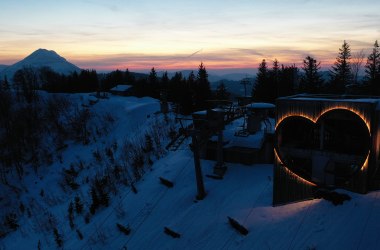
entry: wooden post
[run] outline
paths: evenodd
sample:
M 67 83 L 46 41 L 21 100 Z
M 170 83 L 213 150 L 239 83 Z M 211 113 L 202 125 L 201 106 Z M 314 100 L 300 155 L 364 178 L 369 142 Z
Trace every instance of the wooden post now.
M 200 161 L 199 145 L 197 137 L 197 132 L 194 132 L 192 135 L 192 140 L 194 159 L 195 172 L 197 187 L 197 194 L 196 198 L 199 200 L 203 200 L 206 195 L 205 189 L 204 186 L 202 173 Z
M 217 152 L 216 151 L 217 157 L 217 162 L 215 166 L 214 167 L 214 174 L 223 177 L 227 169 L 226 165 L 224 164 L 223 149 L 223 130 L 221 129 L 219 129 L 218 133 Z

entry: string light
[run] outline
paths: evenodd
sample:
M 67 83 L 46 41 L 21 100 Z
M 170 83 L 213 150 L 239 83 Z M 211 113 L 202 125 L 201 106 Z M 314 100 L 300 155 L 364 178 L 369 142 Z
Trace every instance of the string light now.
M 370 151 L 369 151 L 365 161 L 360 170 L 362 172 L 366 169 L 368 168 L 369 157 L 370 155 Z
M 305 184 L 313 186 L 317 186 L 316 184 L 307 180 L 302 177 L 301 177 L 293 172 L 283 163 L 278 154 L 276 149 L 274 149 L 275 156 L 277 161 L 278 162 L 283 166 L 287 174 L 291 175 L 296 178 L 300 181 L 304 183 Z
M 317 123 L 318 119 L 328 112 L 336 110 L 344 110 L 349 111 L 357 115 L 365 124 L 371 136 L 370 121 L 365 117 L 364 113 L 359 111 L 352 107 L 341 105 L 335 105 L 337 106 L 330 107 L 323 110 L 318 116 L 314 116 L 314 117 L 310 115 L 306 112 L 299 111 L 297 112 L 293 112 L 289 114 L 284 115 L 278 119 L 276 124 L 275 129 L 281 124 L 281 122 L 287 118 L 292 117 L 302 117 L 307 119 L 315 123 Z

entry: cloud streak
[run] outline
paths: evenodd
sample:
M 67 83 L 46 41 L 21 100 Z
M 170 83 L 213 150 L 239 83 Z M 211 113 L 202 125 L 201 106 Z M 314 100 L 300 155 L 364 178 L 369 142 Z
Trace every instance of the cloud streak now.
M 311 51 L 292 49 L 278 48 L 270 49 L 252 49 L 248 48 L 238 49 L 229 49 L 213 51 L 203 51 L 199 50 L 189 55 L 185 54 L 153 55 L 138 53 L 126 53 L 106 55 L 77 56 L 72 62 L 83 68 L 93 68 L 101 70 L 125 69 L 125 68 L 141 70 L 148 69 L 154 67 L 163 70 L 170 70 L 192 68 L 196 68 L 202 61 L 209 69 L 232 68 L 241 68 L 252 67 L 256 68 L 262 59 L 266 59 L 269 63 L 275 59 L 279 60 L 280 64 L 286 64 L 284 65 L 294 64 L 301 66 L 304 58 L 309 55 L 314 56 L 317 60 L 322 62 L 322 66 L 328 67 L 336 57 L 328 50 L 321 50 Z
M 270 61 L 276 58 L 285 64 L 301 62 L 304 56 L 311 55 L 327 65 L 334 60 L 343 40 L 350 42 L 353 51 L 370 48 L 375 40 L 379 38 L 380 2 L 371 0 L 354 1 L 298 0 L 284 2 L 272 0 L 264 1 L 239 1 L 239 5 L 233 0 L 218 1 L 214 0 L 206 1 L 197 0 L 191 1 L 148 0 L 130 1 L 113 0 L 107 1 L 96 0 L 38 1 L 19 0 L 3 2 L 0 11 L 0 59 L 2 63 L 24 57 L 38 48 L 45 48 L 54 50 L 83 67 L 129 67 L 151 67 L 157 65 L 164 68 L 192 67 L 202 61 L 215 68 L 226 67 L 245 67 L 256 66 L 264 58 Z

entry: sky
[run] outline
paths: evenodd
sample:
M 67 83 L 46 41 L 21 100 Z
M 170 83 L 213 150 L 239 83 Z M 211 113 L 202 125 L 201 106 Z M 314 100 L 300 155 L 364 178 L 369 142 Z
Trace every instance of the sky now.
M 0 64 L 10 65 L 22 59 L 39 48 L 53 50 L 81 68 L 91 68 L 99 70 L 110 70 L 119 69 L 142 70 L 154 67 L 159 70 L 184 69 L 197 68 L 201 61 L 210 69 L 226 69 L 257 68 L 262 59 L 272 62 L 276 58 L 283 64 L 292 64 L 301 65 L 303 60 L 307 55 L 311 55 L 321 62 L 323 67 L 327 67 L 333 63 L 344 40 L 350 44 L 353 54 L 361 50 L 370 51 L 376 39 L 380 39 L 380 0 L 291 0 L 287 1 L 261 0 L 110 0 L 0 0 Z

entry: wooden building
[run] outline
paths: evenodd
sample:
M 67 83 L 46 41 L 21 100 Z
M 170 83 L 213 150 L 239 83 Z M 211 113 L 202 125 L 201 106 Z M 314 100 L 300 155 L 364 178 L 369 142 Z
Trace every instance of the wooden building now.
M 349 96 L 306 95 L 298 95 L 276 99 L 275 152 L 273 202 L 274 206 L 312 198 L 316 188 L 341 188 L 364 194 L 371 190 L 380 190 L 380 98 L 368 98 Z
M 245 121 L 245 117 L 241 117 L 234 120 L 229 120 L 225 112 L 219 109 L 199 111 L 192 114 L 193 120 L 194 128 L 199 131 L 204 142 L 200 155 L 202 158 L 210 160 L 218 160 L 218 146 L 219 140 L 218 131 L 222 131 L 222 149 L 223 161 L 227 162 L 244 164 L 248 165 L 260 163 L 273 163 L 273 150 L 274 130 L 271 128 L 274 127 L 274 119 L 268 117 L 268 112 L 274 109 L 274 105 L 265 103 L 248 104 L 244 110 L 247 114 L 247 121 Z M 241 131 L 245 131 L 242 135 Z

